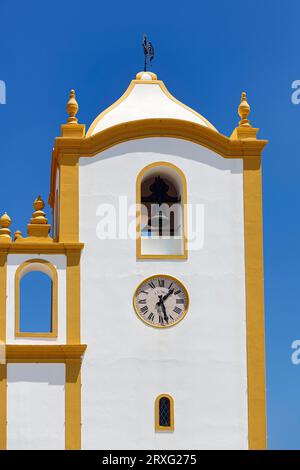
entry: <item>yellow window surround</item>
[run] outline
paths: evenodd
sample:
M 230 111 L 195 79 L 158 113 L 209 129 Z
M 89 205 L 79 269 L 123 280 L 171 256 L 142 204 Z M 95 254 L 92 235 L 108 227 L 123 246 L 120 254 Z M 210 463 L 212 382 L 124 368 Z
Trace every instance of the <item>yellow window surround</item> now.
M 15 274 L 15 337 L 24 337 L 57 338 L 58 332 L 58 280 L 56 268 L 48 261 L 39 259 L 32 259 L 26 261 L 19 266 Z M 52 327 L 52 332 L 20 332 L 20 281 L 24 275 L 33 271 L 39 271 L 48 275 L 52 281 L 52 311 L 51 313 L 52 317 L 51 321 Z
M 161 431 L 169 432 L 173 432 L 174 430 L 174 401 L 172 397 L 168 394 L 163 393 L 165 394 L 161 394 L 156 398 L 155 403 L 155 431 L 158 432 L 163 432 Z M 166 398 L 169 400 L 170 406 L 170 426 L 161 426 L 160 423 L 160 418 L 159 420 L 160 415 L 159 411 L 160 401 L 162 398 Z
M 138 174 L 136 184 L 136 202 L 137 206 L 136 217 L 136 245 L 137 259 L 187 259 L 188 255 L 187 242 L 187 187 L 185 175 L 177 166 L 168 162 L 163 162 L 155 162 L 144 167 Z M 156 168 L 158 170 L 164 167 L 173 170 L 179 177 L 181 184 L 182 215 L 183 231 L 183 249 L 182 253 L 174 254 L 142 254 L 141 229 L 141 186 L 144 178 L 148 172 Z

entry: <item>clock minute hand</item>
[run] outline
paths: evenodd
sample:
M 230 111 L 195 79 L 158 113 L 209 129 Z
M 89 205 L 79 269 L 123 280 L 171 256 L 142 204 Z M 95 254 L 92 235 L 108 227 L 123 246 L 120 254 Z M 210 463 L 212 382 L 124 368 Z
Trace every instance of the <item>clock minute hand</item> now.
M 165 301 L 174 291 L 174 289 L 171 289 L 166 295 L 162 297 L 162 300 Z

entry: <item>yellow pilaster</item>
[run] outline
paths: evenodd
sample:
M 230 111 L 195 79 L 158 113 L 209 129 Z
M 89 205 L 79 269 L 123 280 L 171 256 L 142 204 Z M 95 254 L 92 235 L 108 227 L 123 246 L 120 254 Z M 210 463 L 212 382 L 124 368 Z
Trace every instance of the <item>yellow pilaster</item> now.
M 66 450 L 81 450 L 81 360 L 79 359 L 66 360 L 66 379 L 65 402 L 65 417 L 66 421 L 65 426 L 65 446 Z
M 67 344 L 80 344 L 80 274 L 80 252 L 74 252 L 70 251 L 67 255 Z
M 59 219 L 59 242 L 79 242 L 79 206 L 78 183 L 78 155 L 70 154 L 61 156 L 60 169 L 60 201 L 59 212 L 60 210 Z
M 245 257 L 246 279 L 246 301 L 247 323 L 247 352 L 248 374 L 248 435 L 249 449 L 266 449 L 266 394 L 265 371 L 265 353 L 264 292 L 263 269 L 263 238 L 262 213 L 261 158 L 244 158 L 244 212 L 245 234 Z
M 7 365 L 0 362 L 0 450 L 3 450 L 7 448 Z M 0 347 L 4 347 L 6 340 L 6 296 L 7 274 L 7 252 L 0 252 L 0 342 L 1 340 Z M 0 354 L 1 357 L 1 351 Z

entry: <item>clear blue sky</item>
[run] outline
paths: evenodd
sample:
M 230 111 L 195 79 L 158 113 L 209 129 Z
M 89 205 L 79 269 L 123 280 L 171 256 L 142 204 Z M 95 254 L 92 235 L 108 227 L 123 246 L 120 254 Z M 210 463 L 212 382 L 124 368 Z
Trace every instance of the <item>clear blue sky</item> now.
M 32 212 L 32 203 L 39 192 L 47 200 L 49 189 L 50 161 L 53 142 L 66 118 L 65 106 L 70 88 L 75 88 L 80 106 L 79 122 L 90 124 L 96 115 L 120 96 L 143 63 L 141 39 L 145 31 L 157 49 L 154 70 L 177 98 L 199 111 L 223 133 L 229 135 L 239 120 L 236 111 L 241 92 L 246 89 L 252 110 L 250 117 L 253 125 L 260 128 L 259 137 L 270 139 L 263 156 L 265 286 L 267 366 L 268 432 L 268 448 L 300 448 L 299 426 L 300 420 L 300 368 L 291 364 L 291 341 L 300 338 L 299 279 L 300 244 L 299 237 L 300 106 L 291 104 L 291 82 L 300 78 L 299 33 L 300 3 L 296 0 L 285 2 L 278 0 L 227 1 L 171 0 L 144 2 L 133 0 L 129 2 L 89 0 L 81 1 L 18 1 L 0 0 L 0 78 L 7 84 L 7 105 L 0 105 L 0 182 L 0 212 L 6 210 L 13 220 L 12 229 L 25 231 Z

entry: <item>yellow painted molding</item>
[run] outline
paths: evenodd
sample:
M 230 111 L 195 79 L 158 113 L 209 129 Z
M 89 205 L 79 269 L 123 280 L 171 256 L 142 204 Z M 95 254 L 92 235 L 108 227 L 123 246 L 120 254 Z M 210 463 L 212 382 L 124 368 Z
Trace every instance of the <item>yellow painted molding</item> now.
M 244 213 L 245 235 L 245 257 L 246 291 L 247 341 L 248 398 L 248 433 L 249 449 L 266 449 L 266 394 L 265 371 L 265 347 L 264 298 L 263 271 L 263 243 L 262 210 L 261 159 L 254 160 L 245 158 L 244 163 Z
M 48 261 L 41 259 L 32 259 L 24 262 L 20 265 L 18 267 L 15 274 L 15 337 L 32 338 L 30 337 L 49 338 L 56 338 L 58 334 L 58 277 L 56 268 Z M 52 307 L 51 318 L 52 331 L 47 333 L 43 332 L 20 332 L 20 283 L 23 276 L 34 269 L 38 263 L 42 267 L 41 271 L 46 273 L 52 279 L 52 296 L 51 303 Z
M 7 446 L 7 364 L 0 364 L 0 450 L 6 450 Z
M 234 130 L 230 137 L 231 140 L 251 140 L 256 139 L 256 135 L 259 130 L 258 128 L 254 128 L 250 126 L 239 126 L 234 129 Z
M 182 170 L 175 165 L 168 162 L 164 162 L 160 161 L 160 162 L 151 163 L 143 168 L 139 173 L 136 180 L 136 203 L 137 207 L 136 216 L 136 253 L 137 259 L 180 259 L 184 260 L 188 258 L 187 226 L 187 185 L 185 176 Z M 182 197 L 183 231 L 183 253 L 170 255 L 162 254 L 142 254 L 141 247 L 141 209 L 140 211 L 141 203 L 141 188 L 142 180 L 149 170 L 157 167 L 158 169 L 161 167 L 167 167 L 176 172 L 180 179 L 182 184 L 182 192 L 181 197 Z
M 4 253 L 13 254 L 25 254 L 29 253 L 36 254 L 66 254 L 69 252 L 80 252 L 84 247 L 84 243 L 68 243 L 52 242 L 46 243 L 38 241 L 39 242 L 30 242 L 28 241 L 24 242 L 24 239 L 18 239 L 15 243 L 0 244 L 0 254 L 6 254 Z
M 5 252 L 0 252 L 0 342 L 5 344 L 6 340 L 6 307 L 7 285 L 7 251 L 3 251 Z M 7 368 L 6 364 L 0 364 L 0 450 L 5 450 L 7 446 L 7 433 L 6 429 L 7 415 Z M 1 343 L 0 347 L 2 347 Z
M 158 432 L 173 432 L 174 430 L 174 401 L 171 395 L 167 394 L 163 393 L 165 394 L 161 394 L 156 398 L 155 403 L 155 431 Z M 169 399 L 170 401 L 170 426 L 160 426 L 159 421 L 159 403 L 161 398 L 162 398 L 165 397 Z
M 59 183 L 60 191 L 59 218 L 59 232 L 58 237 L 60 242 L 79 242 L 79 201 L 78 158 L 78 154 L 62 154 L 60 161 L 60 174 Z
M 85 125 L 81 124 L 77 124 L 67 123 L 69 124 L 65 124 L 61 125 L 61 135 L 66 138 L 84 138 L 85 136 Z
M 215 152 L 223 158 L 251 158 L 259 158 L 263 149 L 267 142 L 266 140 L 249 139 L 245 140 L 235 139 L 231 139 L 223 135 L 208 127 L 187 121 L 175 119 L 144 119 L 119 124 L 104 130 L 92 136 L 80 139 L 74 138 L 57 137 L 55 141 L 55 145 L 52 156 L 51 177 L 49 203 L 53 208 L 55 197 L 55 185 L 57 169 L 61 168 L 62 162 L 65 162 L 69 156 L 75 166 L 79 157 L 92 157 L 105 150 L 118 144 L 131 140 L 155 137 L 165 137 L 176 138 L 190 141 L 203 146 Z M 78 174 L 74 171 L 74 179 L 78 178 Z M 70 188 L 70 183 L 67 178 L 66 184 Z
M 64 363 L 69 360 L 80 360 L 85 352 L 87 345 L 83 344 L 45 345 L 29 345 L 11 344 L 7 344 L 5 348 L 6 352 L 6 363 L 28 363 L 33 362 L 40 363 L 57 363 L 55 362 Z
M 0 342 L 6 343 L 6 303 L 7 291 L 6 293 L 7 285 L 7 251 L 1 252 L 0 250 Z
M 81 363 L 80 359 L 68 359 L 66 362 L 66 382 L 65 401 L 66 405 L 65 414 L 65 446 L 66 450 L 81 450 Z
M 75 252 L 70 251 L 67 255 L 67 324 L 67 343 L 80 343 L 80 274 L 80 252 L 75 251 Z

